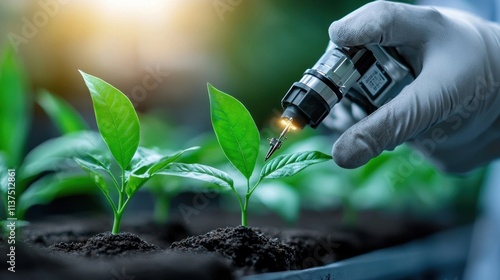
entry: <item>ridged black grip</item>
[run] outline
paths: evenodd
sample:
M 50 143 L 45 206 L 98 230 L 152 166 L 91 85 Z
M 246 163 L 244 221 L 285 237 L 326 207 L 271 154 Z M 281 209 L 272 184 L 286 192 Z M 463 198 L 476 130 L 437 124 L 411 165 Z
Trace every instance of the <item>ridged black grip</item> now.
M 305 125 L 309 124 L 312 128 L 316 128 L 330 112 L 330 107 L 322 97 L 315 91 L 301 82 L 295 82 L 281 101 L 282 106 L 285 110 L 282 115 L 282 116 L 293 120 L 294 125 L 298 128 L 302 129 Z

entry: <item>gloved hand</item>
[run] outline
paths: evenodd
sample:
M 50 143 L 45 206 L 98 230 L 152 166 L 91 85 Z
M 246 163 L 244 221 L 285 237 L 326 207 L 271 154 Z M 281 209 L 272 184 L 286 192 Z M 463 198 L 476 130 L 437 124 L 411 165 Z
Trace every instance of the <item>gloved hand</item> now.
M 397 146 L 405 142 L 418 149 L 432 161 L 439 169 L 450 172 L 465 172 L 500 157 L 500 26 L 465 13 L 449 9 L 441 9 L 390 2 L 376 1 L 362 7 L 338 21 L 332 23 L 329 30 L 331 40 L 339 46 L 351 46 L 373 44 L 379 44 L 383 46 L 394 46 L 410 65 L 417 78 L 392 100 L 346 130 L 334 144 L 332 153 L 335 161 L 340 167 L 353 168 L 361 166 L 385 150 L 392 150 Z

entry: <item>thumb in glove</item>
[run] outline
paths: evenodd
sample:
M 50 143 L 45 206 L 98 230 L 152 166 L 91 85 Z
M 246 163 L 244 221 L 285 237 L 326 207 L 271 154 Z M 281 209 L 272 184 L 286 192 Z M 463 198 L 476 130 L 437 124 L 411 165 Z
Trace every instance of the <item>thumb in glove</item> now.
M 332 41 L 341 46 L 350 46 L 376 44 L 395 47 L 411 66 L 417 78 L 392 100 L 345 131 L 334 144 L 332 154 L 338 165 L 347 168 L 357 168 L 385 150 L 391 150 L 406 141 L 422 152 L 440 169 L 451 172 L 464 172 L 500 156 L 500 122 L 499 118 L 500 98 L 499 94 L 500 76 L 500 28 L 496 25 L 458 11 L 381 1 L 375 1 L 364 6 L 331 25 L 329 32 Z M 475 104 L 473 110 L 466 115 L 462 114 L 464 110 L 469 110 L 471 104 Z

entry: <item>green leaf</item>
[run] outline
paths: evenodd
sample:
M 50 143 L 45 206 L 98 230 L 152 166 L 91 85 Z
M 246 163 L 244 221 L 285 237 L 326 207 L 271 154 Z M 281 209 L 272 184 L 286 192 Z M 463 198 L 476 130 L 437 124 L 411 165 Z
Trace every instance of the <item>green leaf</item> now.
M 156 174 L 163 175 L 167 175 L 176 176 L 195 179 L 203 181 L 214 184 L 222 188 L 234 188 L 232 178 L 226 173 L 222 171 L 212 167 L 200 164 L 173 163 L 161 171 Z
M 140 127 L 137 115 L 131 102 L 125 95 L 113 86 L 98 78 L 80 71 L 91 94 L 95 112 L 97 123 L 100 133 L 118 164 L 126 170 L 135 153 L 138 147 L 140 138 Z
M 79 164 L 82 169 L 89 173 L 90 177 L 92 180 L 99 188 L 104 194 L 109 195 L 109 191 L 107 185 L 103 176 L 95 170 L 97 170 L 102 169 L 102 166 L 94 161 L 92 161 L 92 162 L 77 158 L 75 158 L 75 161 Z
M 57 173 L 45 176 L 33 183 L 26 191 L 21 194 L 19 203 L 18 204 L 21 215 L 31 207 L 34 205 L 38 205 L 50 203 L 52 201 L 56 198 L 76 194 L 90 194 L 95 192 L 95 186 L 93 186 L 93 182 L 89 176 L 84 174 Z M 22 218 L 18 216 L 18 220 Z
M 152 176 L 158 172 L 166 168 L 169 164 L 173 162 L 183 155 L 185 152 L 199 149 L 199 147 L 193 147 L 186 149 L 175 153 L 175 154 L 161 158 L 161 159 L 150 167 L 147 172 L 150 176 Z
M 151 177 L 147 173 L 150 167 L 159 161 L 162 157 L 156 150 L 148 149 L 143 147 L 139 147 L 131 162 L 130 167 L 131 171 L 126 172 L 126 183 L 125 190 L 128 197 L 130 197 L 142 187 Z
M 31 101 L 29 98 L 22 70 L 15 57 L 14 51 L 9 46 L 3 54 L 0 63 L 0 151 L 5 152 L 8 167 L 18 167 L 22 159 L 23 153 L 28 131 L 31 112 Z
M 85 164 L 85 165 L 93 170 L 96 170 L 111 171 L 111 164 L 107 158 L 99 155 L 87 154 L 82 157 L 76 158 L 86 163 Z
M 225 155 L 232 164 L 238 170 L 249 180 L 254 170 L 259 150 L 260 142 L 259 132 L 250 114 L 243 104 L 233 97 L 217 89 L 208 83 L 208 89 L 210 100 L 211 118 L 213 127 L 219 143 Z
M 140 152 L 136 154 L 136 156 L 132 162 L 134 163 L 132 172 L 127 172 L 126 176 L 126 180 L 127 180 L 125 189 L 127 194 L 130 198 L 136 192 L 152 177 L 156 174 L 164 169 L 170 164 L 179 158 L 185 152 L 198 149 L 200 147 L 193 147 L 183 150 L 179 151 L 171 155 L 166 156 L 159 158 L 158 153 L 152 150 L 143 148 L 139 149 Z M 139 157 L 143 157 L 142 159 Z
M 37 97 L 37 103 L 41 106 L 51 119 L 53 123 L 57 126 L 59 130 L 62 134 L 66 134 L 78 131 L 89 130 L 87 125 L 79 113 L 68 103 L 62 99 L 52 94 L 45 90 L 40 90 L 40 91 Z
M 34 177 L 43 172 L 62 169 L 69 164 L 75 165 L 72 158 L 77 157 L 83 157 L 90 153 L 98 153 L 105 147 L 99 135 L 95 132 L 87 131 L 82 132 L 77 132 L 49 140 L 36 147 L 26 156 L 18 174 L 19 181 L 28 179 Z
M 130 173 L 139 174 L 144 174 L 150 166 L 162 158 L 161 154 L 155 150 L 139 146 L 130 164 L 129 169 L 131 170 Z
M 326 161 L 333 159 L 331 156 L 317 151 L 309 151 L 307 152 L 302 152 L 290 154 L 282 155 L 275 158 L 266 163 L 262 169 L 260 175 L 259 181 L 260 181 L 266 178 L 281 178 L 291 176 L 299 172 L 305 168 L 314 164 L 320 163 Z
M 128 197 L 131 197 L 152 177 L 146 174 L 138 175 L 134 174 L 130 174 L 126 183 L 126 187 L 125 190 Z
M 179 151 L 178 151 L 171 155 L 163 156 L 158 152 L 154 150 L 142 147 L 139 147 L 131 162 L 130 167 L 131 171 L 127 172 L 127 174 L 143 175 L 147 173 L 151 175 L 159 170 L 161 170 L 163 165 L 164 167 L 177 159 L 186 152 L 198 149 L 198 147 L 194 147 Z

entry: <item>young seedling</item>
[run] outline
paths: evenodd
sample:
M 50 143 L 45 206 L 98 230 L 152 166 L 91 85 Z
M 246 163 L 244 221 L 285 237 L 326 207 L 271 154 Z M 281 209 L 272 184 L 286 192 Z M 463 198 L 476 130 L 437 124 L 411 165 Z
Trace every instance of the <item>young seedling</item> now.
M 172 164 L 159 174 L 182 176 L 183 173 L 187 177 L 195 178 L 213 183 L 223 188 L 228 188 L 233 191 L 238 201 L 241 211 L 241 226 L 248 226 L 247 216 L 249 201 L 251 196 L 263 179 L 281 178 L 291 176 L 314 164 L 330 160 L 332 156 L 316 151 L 301 152 L 279 156 L 267 162 L 261 170 L 258 178 L 252 182 L 251 177 L 255 168 L 260 146 L 260 136 L 256 124 L 247 109 L 235 98 L 216 89 L 208 83 L 212 124 L 220 146 L 229 162 L 245 177 L 245 193 L 241 196 L 234 184 L 233 178 L 225 172 L 204 165 L 196 164 L 189 165 L 179 164 Z
M 98 128 L 100 133 L 119 169 L 119 176 L 113 174 L 111 161 L 106 151 L 101 151 L 97 154 L 88 154 L 83 157 L 75 158 L 76 162 L 87 172 L 107 200 L 113 212 L 114 218 L 112 230 L 113 235 L 119 233 L 122 216 L 127 205 L 139 189 L 152 177 L 167 167 L 181 156 L 186 151 L 197 149 L 197 147 L 183 150 L 167 156 L 163 156 L 159 153 L 150 149 L 139 147 L 140 133 L 140 126 L 138 117 L 129 99 L 121 92 L 113 86 L 98 78 L 80 71 L 90 92 L 94 108 Z M 107 174 L 116 190 L 118 199 L 113 200 L 108 184 L 102 173 Z

